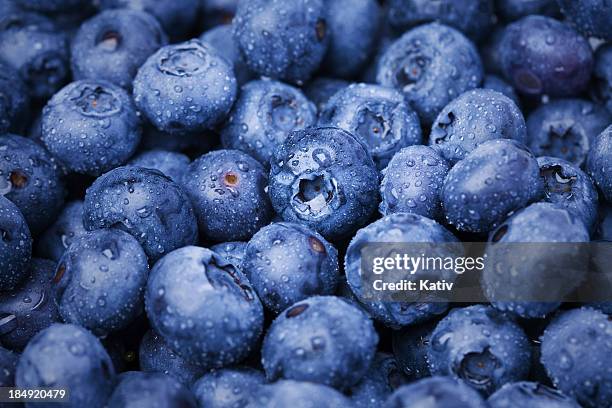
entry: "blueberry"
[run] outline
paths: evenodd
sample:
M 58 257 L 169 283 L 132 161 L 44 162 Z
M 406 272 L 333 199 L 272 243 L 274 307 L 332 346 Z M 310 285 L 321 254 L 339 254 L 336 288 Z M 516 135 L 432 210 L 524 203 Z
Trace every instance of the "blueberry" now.
M 0 386 L 5 387 L 14 387 L 14 379 L 16 366 L 18 362 L 19 356 L 18 354 L 4 348 L 0 347 Z M 10 404 L 8 403 L 5 405 L 0 404 L 0 406 L 8 408 Z
M 116 376 L 110 357 L 98 339 L 86 330 L 78 326 L 67 324 L 53 324 L 36 335 L 28 344 L 22 354 L 18 363 L 15 377 L 16 386 L 20 388 L 34 388 L 51 387 L 68 389 L 70 394 L 69 401 L 65 406 L 70 408 L 89 407 L 105 407 L 106 402 L 113 389 Z M 44 408 L 54 408 L 55 403 L 48 402 L 35 405 Z
M 239 0 L 202 0 L 202 12 L 204 20 L 203 22 L 205 27 L 209 28 L 221 25 L 230 25 L 236 11 Z
M 612 121 L 612 115 L 603 108 L 589 101 L 580 99 L 559 99 L 543 105 L 532 112 L 527 119 L 527 144 L 534 154 L 540 156 L 552 156 L 564 159 L 578 166 L 582 165 L 596 136 Z
M 0 161 L 0 194 L 12 201 L 19 209 L 28 223 L 29 228 L 33 235 L 40 233 L 51 223 L 60 212 L 63 205 L 65 192 L 60 170 L 54 158 L 43 148 L 33 141 L 17 135 L 7 134 L 0 136 L 0 153 L 4 159 Z
M 313 128 L 291 133 L 287 139 L 276 151 L 271 161 L 270 186 L 269 191 L 272 204 L 277 213 L 286 221 L 303 223 L 316 230 L 327 239 L 336 239 L 347 236 L 366 223 L 376 209 L 378 194 L 378 174 L 370 154 L 361 140 L 346 131 L 336 128 Z
M 127 372 L 121 375 L 120 380 L 109 399 L 106 406 L 116 408 L 158 407 L 162 408 L 166 407 L 195 408 L 198 406 L 194 396 L 189 389 L 170 376 L 160 373 Z
M 493 0 L 447 0 L 437 1 L 433 3 L 427 0 L 389 0 L 388 21 L 395 30 L 402 32 L 409 28 L 428 22 L 437 21 L 455 28 L 474 40 L 482 40 L 489 32 L 494 23 Z
M 203 248 L 189 246 L 171 252 L 156 263 L 151 272 L 145 296 L 146 311 L 153 328 L 173 350 L 192 363 L 208 368 L 220 367 L 239 362 L 247 356 L 254 348 L 262 331 L 264 309 L 245 276 L 237 269 L 223 258 L 211 251 Z
M 395 153 L 404 147 L 422 143 L 421 129 L 418 116 L 406 102 L 402 94 L 398 91 L 380 86 L 361 83 L 351 85 L 342 89 L 329 99 L 320 115 L 319 126 L 334 126 L 345 130 L 360 138 L 366 145 L 379 169 L 384 168 Z
M 46 230 L 39 238 L 37 242 L 37 253 L 40 257 L 53 260 L 58 261 L 71 244 L 86 233 L 83 223 L 83 202 L 79 200 L 67 203 L 55 221 L 53 225 Z
M 519 108 L 510 98 L 496 91 L 488 89 L 475 89 L 462 94 L 444 107 L 435 120 L 429 138 L 429 144 L 436 147 L 446 159 L 453 163 L 463 159 L 478 146 L 487 141 L 497 139 L 512 139 L 524 143 L 526 136 L 526 129 L 525 120 Z
M 260 386 L 264 384 L 265 380 L 263 373 L 255 369 L 244 367 L 232 368 L 217 370 L 204 375 L 191 387 L 195 395 L 200 407 L 215 408 L 245 407 L 251 398 L 257 391 Z
M 217 242 L 248 239 L 263 226 L 271 220 L 273 213 L 266 189 L 268 180 L 265 170 L 261 164 L 248 155 L 236 150 L 217 150 L 206 154 L 195 160 L 184 174 L 182 181 L 196 213 L 201 234 L 208 239 Z
M 612 241 L 612 206 L 603 202 L 600 206 L 597 225 L 595 230 L 593 240 Z
M 513 140 L 498 139 L 485 142 L 476 148 L 450 170 L 444 184 L 441 194 L 446 220 L 460 230 L 479 233 L 487 233 L 499 225 L 511 213 L 538 199 L 543 193 L 543 182 L 540 176 L 538 163 L 533 155 L 521 144 Z
M 524 382 L 508 383 L 501 388 L 488 398 L 487 402 L 491 408 L 510 408 L 518 406 L 526 406 L 536 408 L 580 408 L 580 406 L 572 399 L 557 390 L 538 383 L 530 382 Z
M 327 0 L 325 4 L 326 10 L 326 21 L 329 32 L 329 46 L 321 67 L 334 77 L 351 78 L 358 74 L 373 52 L 382 21 L 382 12 L 381 7 L 376 0 Z
M 99 177 L 87 190 L 84 202 L 83 217 L 84 226 L 88 230 L 113 227 L 121 229 L 133 235 L 139 242 L 152 263 L 163 255 L 177 248 L 196 243 L 198 235 L 196 217 L 187 195 L 183 188 L 158 171 L 144 168 L 127 166 L 117 168 Z
M 32 253 L 32 238 L 26 221 L 16 205 L 0 194 L 0 291 L 12 290 L 16 288 L 19 284 L 28 275 L 28 264 L 30 261 Z
M 609 380 L 611 362 L 612 324 L 608 316 L 598 311 L 587 308 L 569 310 L 560 315 L 549 324 L 541 338 L 542 355 L 541 360 L 548 374 L 557 388 L 567 395 L 576 399 L 583 407 L 602 407 L 612 405 L 612 384 Z
M 379 408 L 394 390 L 407 382 L 396 362 L 393 356 L 385 353 L 377 353 L 368 371 L 360 382 L 351 388 L 347 392 L 356 408 Z
M 496 75 L 492 74 L 486 74 L 482 86 L 484 88 L 493 90 L 499 92 L 503 94 L 509 98 L 520 108 L 520 100 L 514 89 L 511 85 L 501 78 Z
M 55 294 L 61 315 L 66 322 L 80 325 L 100 335 L 123 328 L 138 316 L 143 311 L 143 295 L 149 271 L 146 256 L 138 241 L 128 233 L 115 229 L 103 229 L 89 232 L 71 244 L 60 260 L 53 281 L 55 288 Z
M 326 52 L 330 36 L 328 24 L 326 20 L 326 5 L 323 0 L 250 0 L 239 2 L 233 24 L 233 32 L 234 38 L 249 68 L 257 74 L 296 83 L 305 82 L 319 66 Z
M 506 29 L 499 47 L 503 72 L 505 76 L 519 92 L 529 95 L 548 94 L 552 96 L 562 96 L 575 95 L 585 89 L 589 81 L 593 63 L 593 55 L 588 41 L 567 25 L 549 17 L 532 15 L 523 18 L 509 25 Z
M 591 178 L 587 175 L 578 167 L 562 159 L 544 156 L 537 159 L 540 167 L 540 173 L 544 180 L 544 197 L 545 201 L 551 202 L 565 209 L 573 215 L 580 219 L 591 232 L 594 228 L 597 220 L 598 202 L 598 194 Z
M 75 9 L 86 7 L 93 0 L 12 0 L 18 5 L 25 8 L 35 10 L 40 12 L 53 13 L 72 11 L 77 10 Z
M 396 213 L 382 218 L 359 230 L 351 241 L 345 255 L 345 271 L 349 285 L 358 300 L 373 318 L 392 328 L 397 328 L 425 321 L 443 313 L 447 310 L 447 302 L 437 298 L 429 298 L 425 293 L 419 302 L 378 302 L 366 299 L 362 286 L 361 253 L 362 249 L 369 244 L 376 243 L 412 243 L 416 242 L 431 243 L 440 243 L 457 242 L 456 238 L 447 230 L 443 226 L 432 220 L 417 214 Z M 423 277 L 427 274 L 432 279 L 444 278 L 448 282 L 453 281 L 457 275 L 443 271 L 424 271 L 418 276 Z
M 412 380 L 416 380 L 430 376 L 430 372 L 427 362 L 427 350 L 430 340 L 431 333 L 435 327 L 435 322 L 429 322 L 421 325 L 406 327 L 401 330 L 393 331 L 392 336 L 392 345 L 393 353 L 398 364 L 404 375 Z
M 335 291 L 339 278 L 338 254 L 336 249 L 319 234 L 300 224 L 281 222 L 271 224 L 258 231 L 248 243 L 242 265 L 242 270 L 249 279 L 264 305 L 274 312 L 278 313 L 295 303 L 314 295 L 332 295 Z
M 204 368 L 193 364 L 180 356 L 170 348 L 162 338 L 153 331 L 149 330 L 142 339 L 139 350 L 139 361 L 141 370 L 145 372 L 159 372 L 171 376 L 187 387 L 189 387 L 200 377 L 205 374 Z
M 71 44 L 71 62 L 73 77 L 78 80 L 84 79 L 105 80 L 127 89 L 131 88 L 133 80 L 139 67 L 145 62 L 148 57 L 167 42 L 166 36 L 157 20 L 149 14 L 141 11 L 125 9 L 103 11 L 81 25 Z
M 209 151 L 218 144 L 218 138 L 210 131 L 203 133 L 188 133 L 182 134 L 178 137 L 174 134 L 156 129 L 153 125 L 145 121 L 143 128 L 143 137 L 139 148 L 144 151 L 151 150 L 162 150 L 178 152 L 188 155 L 190 157 L 195 157 Z
M 155 127 L 163 131 L 174 133 L 200 132 L 213 127 L 223 120 L 232 106 L 236 97 L 237 87 L 232 65 L 212 46 L 197 40 L 191 40 L 187 42 L 165 46 L 148 58 L 138 71 L 133 84 L 136 105 Z
M 473 43 L 455 29 L 438 23 L 430 23 L 412 29 L 390 45 L 379 62 L 377 73 L 377 82 L 384 86 L 391 87 L 403 92 L 407 100 L 417 112 L 423 124 L 430 125 L 445 105 L 461 93 L 479 86 L 483 78 L 483 70 L 481 60 Z
M 362 310 L 340 298 L 329 296 L 315 296 L 292 305 L 275 319 L 267 333 L 262 346 L 262 363 L 268 380 L 287 379 L 318 383 L 341 389 L 355 385 L 366 373 L 374 357 L 378 336 L 370 319 Z
M 304 129 L 316 123 L 316 108 L 303 94 L 299 89 L 279 82 L 265 79 L 249 82 L 242 88 L 241 93 L 229 116 L 228 120 L 221 131 L 221 137 L 223 146 L 229 149 L 237 149 L 248 153 L 267 167 L 270 159 L 276 147 L 285 141 L 289 132 Z
M 343 80 L 334 78 L 322 77 L 317 77 L 308 83 L 304 88 L 304 93 L 309 100 L 315 103 L 318 112 L 323 110 L 328 100 L 337 92 L 345 87 L 349 86 L 350 82 Z
M 248 68 L 241 55 L 237 45 L 234 40 L 232 34 L 232 24 L 223 24 L 225 25 L 216 26 L 205 32 L 199 37 L 202 42 L 206 42 L 216 49 L 225 59 L 233 64 L 234 71 L 238 84 L 243 84 L 249 81 L 253 75 Z
M 612 125 L 606 128 L 594 141 L 588 156 L 586 167 L 593 180 L 608 202 L 612 203 L 612 161 L 609 160 L 612 153 Z
M 612 28 L 610 24 L 612 20 L 612 9 L 606 1 L 602 0 L 556 0 L 564 16 L 582 33 L 586 36 L 591 36 L 601 38 L 608 41 L 612 41 Z
M 201 0 L 183 0 L 179 1 L 169 0 L 96 0 L 100 9 L 119 8 L 124 8 L 145 11 L 152 15 L 160 22 L 166 33 L 175 41 L 190 36 L 192 30 L 197 22 Z
M 70 78 L 68 39 L 65 33 L 59 31 L 53 22 L 40 15 L 15 11 L 0 16 L 0 54 L 4 62 L 19 73 L 20 77 L 27 86 L 32 97 L 36 99 L 44 100 L 54 94 Z
M 488 306 L 481 305 L 452 309 L 449 314 L 439 322 L 432 333 L 428 349 L 428 361 L 432 375 L 445 375 L 463 380 L 470 386 L 486 395 L 490 394 L 508 382 L 521 380 L 529 374 L 531 348 L 529 340 L 519 325 L 502 313 Z
M 97 176 L 125 163 L 135 151 L 141 138 L 140 120 L 133 102 L 128 93 L 121 88 L 108 82 L 99 80 L 84 80 L 71 83 L 53 96 L 43 110 L 41 139 L 49 151 L 61 161 L 69 171 Z
M 612 44 L 604 44 L 598 48 L 595 54 L 595 63 L 593 71 L 593 75 L 594 83 L 591 90 L 595 100 L 605 105 L 609 112 L 612 112 Z
M 481 45 L 480 52 L 485 72 L 498 75 L 501 75 L 503 70 L 502 68 L 501 53 L 500 45 L 505 31 L 505 26 L 500 25 L 495 27 L 489 36 L 486 42 Z
M 216 253 L 227 260 L 231 264 L 242 271 L 242 267 L 244 256 L 245 258 L 247 243 L 245 242 L 236 241 L 234 242 L 228 242 L 216 244 L 211 246 L 210 250 Z
M 581 220 L 556 204 L 548 203 L 535 203 L 518 212 L 509 218 L 490 234 L 487 252 L 489 258 L 482 276 L 482 285 L 486 295 L 497 309 L 512 312 L 525 318 L 543 317 L 557 308 L 561 299 L 579 286 L 584 276 L 580 267 L 573 268 L 574 262 L 587 262 L 579 252 L 580 246 L 558 245 L 542 246 L 544 242 L 577 243 L 589 241 L 589 234 Z M 533 246 L 517 246 L 510 243 L 540 243 Z M 509 294 L 507 288 L 514 288 Z M 497 243 L 505 244 L 496 247 Z M 544 288 L 541 282 L 546 282 Z
M 487 408 L 487 404 L 478 393 L 462 382 L 448 377 L 435 376 L 426 378 L 401 387 L 391 395 L 383 406 L 383 408 L 403 408 L 427 406 L 433 408 L 443 408 L 447 407 L 460 408 Z
M 51 281 L 55 271 L 55 263 L 47 260 L 35 258 L 28 264 L 28 275 L 22 285 L 17 289 L 10 292 L 0 293 L 0 340 L 4 346 L 16 350 L 22 350 L 33 336 L 53 323 L 60 321 L 58 309 L 53 299 L 53 289 Z
M 296 408 L 312 408 L 316 407 L 335 408 L 355 408 L 349 399 L 339 392 L 331 388 L 324 385 L 307 382 L 300 382 L 289 380 L 282 380 L 268 385 L 264 385 L 258 388 L 252 396 L 250 403 L 246 405 L 246 408 L 285 408 L 289 407 Z
M 29 91 L 19 75 L 13 68 L 0 60 L 0 135 L 12 131 L 22 131 L 29 115 L 30 105 Z
M 432 219 L 441 217 L 442 212 L 440 193 L 446 176 L 449 170 L 449 165 L 443 157 L 435 150 L 427 146 L 418 145 L 404 148 L 395 154 L 382 173 L 383 177 L 380 188 L 382 200 L 378 210 L 383 216 L 401 212 L 418 214 Z
M 555 0 L 504 0 L 496 2 L 496 10 L 503 19 L 510 21 L 517 20 L 523 17 L 534 14 L 539 15 L 545 15 L 553 17 L 559 15 L 559 9 Z
M 130 165 L 158 170 L 176 182 L 180 182 L 182 175 L 187 172 L 190 161 L 186 155 L 176 152 L 161 150 L 150 150 L 142 153 L 132 159 L 129 163 Z

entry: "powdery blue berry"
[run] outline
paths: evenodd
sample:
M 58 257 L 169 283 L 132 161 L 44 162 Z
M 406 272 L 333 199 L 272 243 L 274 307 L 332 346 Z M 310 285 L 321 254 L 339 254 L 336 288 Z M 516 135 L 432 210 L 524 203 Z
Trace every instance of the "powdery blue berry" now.
M 612 160 L 610 160 L 612 153 L 612 125 L 606 128 L 594 141 L 588 156 L 586 167 L 588 172 L 603 195 L 607 202 L 612 203 Z
M 15 204 L 10 201 L 6 198 L 0 195 L 0 290 L 3 291 L 15 289 L 21 281 L 25 279 L 28 273 L 28 264 L 30 261 L 32 253 L 32 237 L 25 219 Z
M 210 408 L 243 407 L 247 405 L 260 388 L 265 382 L 265 378 L 263 372 L 252 368 L 244 367 L 236 367 L 217 370 L 211 372 L 204 375 L 193 384 L 192 389 L 200 406 Z

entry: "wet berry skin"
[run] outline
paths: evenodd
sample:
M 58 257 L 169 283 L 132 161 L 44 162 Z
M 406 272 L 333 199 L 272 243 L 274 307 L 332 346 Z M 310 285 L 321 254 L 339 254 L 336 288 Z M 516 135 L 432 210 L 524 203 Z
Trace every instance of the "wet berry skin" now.
M 612 9 L 609 3 L 604 0 L 556 0 L 562 13 L 578 31 L 585 35 L 600 38 L 608 41 L 612 41 L 612 28 L 610 22 L 612 19 Z
M 327 385 L 341 390 L 356 384 L 366 373 L 374 356 L 378 338 L 372 322 L 365 312 L 341 298 L 333 296 L 315 296 L 294 304 L 279 315 L 272 324 L 267 333 L 262 346 L 262 362 L 268 381 L 286 379 L 312 382 Z
M 302 223 L 317 231 L 327 239 L 332 240 L 349 236 L 356 230 L 366 224 L 378 205 L 378 173 L 365 144 L 355 136 L 339 128 L 326 127 L 308 129 L 291 133 L 285 142 L 277 149 L 271 161 L 269 193 L 274 209 L 285 221 Z
M 141 11 L 126 9 L 104 11 L 82 24 L 71 43 L 71 65 L 74 79 L 79 80 L 84 79 L 105 80 L 127 89 L 131 89 L 132 83 L 138 69 L 152 53 L 167 43 L 166 35 L 156 19 L 149 14 Z
M 523 145 L 513 140 L 497 139 L 481 144 L 450 170 L 444 184 L 441 195 L 446 220 L 461 231 L 487 233 L 499 225 L 510 213 L 519 209 L 540 198 L 543 193 L 543 184 L 536 159 Z
M 588 230 L 580 219 L 555 203 L 534 203 L 511 216 L 490 234 L 487 249 L 490 261 L 486 263 L 481 282 L 485 294 L 497 309 L 510 312 L 525 318 L 541 318 L 558 308 L 562 299 L 579 285 L 585 276 L 581 269 L 568 267 L 573 259 L 579 259 L 578 246 L 573 250 L 571 245 L 543 246 L 542 243 L 577 243 L 590 241 Z M 513 246 L 512 243 L 538 243 L 541 245 L 530 247 L 526 245 L 521 247 Z M 527 258 L 519 261 L 518 252 Z M 508 288 L 513 288 L 512 296 L 508 294 Z M 541 282 L 548 282 L 542 290 Z M 496 246 L 497 242 L 505 246 Z
M 191 363 L 180 356 L 170 348 L 162 338 L 152 330 L 148 330 L 142 339 L 139 349 L 139 359 L 140 369 L 145 372 L 159 372 L 171 376 L 187 387 L 189 387 L 199 378 L 206 373 L 204 368 Z
M 527 117 L 527 139 L 526 143 L 536 156 L 552 156 L 567 160 L 577 166 L 582 166 L 595 139 L 612 120 L 612 114 L 602 107 L 594 103 L 581 99 L 558 99 L 537 108 Z
M 474 44 L 458 31 L 448 26 L 437 23 L 430 23 L 411 29 L 390 45 L 379 62 L 376 79 L 379 84 L 397 89 L 403 93 L 408 101 L 418 114 L 423 124 L 430 125 L 438 114 L 450 101 L 464 92 L 479 86 L 483 78 L 483 70 L 481 61 Z
M 104 407 L 113 389 L 116 378 L 114 367 L 108 354 L 98 339 L 88 331 L 78 326 L 70 324 L 53 324 L 36 335 L 28 344 L 22 354 L 18 363 L 15 378 L 16 386 L 22 388 L 62 387 L 70 390 L 70 401 L 65 406 L 70 408 L 85 407 L 100 408 Z M 40 404 L 51 407 L 55 404 Z
M 170 36 L 172 41 L 182 40 L 188 38 L 197 22 L 199 15 L 200 2 L 197 0 L 183 0 L 179 1 L 169 0 L 97 0 L 98 6 L 101 10 L 112 8 L 123 8 L 144 11 L 154 16 L 161 24 L 165 32 Z
M 595 63 L 593 73 L 594 82 L 591 88 L 591 93 L 594 100 L 606 106 L 609 112 L 612 112 L 612 44 L 604 44 L 597 49 L 595 56 Z
M 137 240 L 126 232 L 116 229 L 102 229 L 89 232 L 71 244 L 60 260 L 53 279 L 56 300 L 64 322 L 77 324 L 101 336 L 125 327 L 143 311 L 143 296 L 149 271 L 146 255 Z
M 348 86 L 331 97 L 320 114 L 319 121 L 319 126 L 332 126 L 341 128 L 360 138 L 368 148 L 378 168 L 382 169 L 386 166 L 393 155 L 403 147 L 422 143 L 422 135 L 418 116 L 406 102 L 402 94 L 398 91 L 380 86 L 360 83 Z
M 488 89 L 494 90 L 503 94 L 509 98 L 520 108 L 520 100 L 513 87 L 503 79 L 496 75 L 492 74 L 487 74 L 483 81 L 482 87 Z
M 0 386 L 5 387 L 12 387 L 15 385 L 14 380 L 16 366 L 18 362 L 19 358 L 18 354 L 4 348 L 0 347 Z
M 224 119 L 235 101 L 237 90 L 237 85 L 232 66 L 214 47 L 198 40 L 191 40 L 183 43 L 167 45 L 149 57 L 139 69 L 133 84 L 134 99 L 137 106 L 144 115 L 158 130 L 178 134 L 204 131 L 212 128 Z
M 246 252 L 247 242 L 237 241 L 227 242 L 217 244 L 210 246 L 210 250 L 218 254 L 224 258 L 238 269 L 243 270 L 242 265 Z
M 158 170 L 176 182 L 180 182 L 181 177 L 188 169 L 190 162 L 190 158 L 181 153 L 163 150 L 150 150 L 142 153 L 130 160 L 129 165 L 153 169 Z
M 339 278 L 338 255 L 337 250 L 319 234 L 303 225 L 294 223 L 278 222 L 264 227 L 258 231 L 248 243 L 242 265 L 242 269 L 258 294 L 263 304 L 275 313 L 279 313 L 296 302 L 300 301 L 314 295 L 332 295 L 335 291 Z
M 468 385 L 487 396 L 506 383 L 525 379 L 529 372 L 531 351 L 529 340 L 519 325 L 502 313 L 489 306 L 483 305 L 452 309 L 449 314 L 440 321 L 432 333 L 428 349 L 428 361 L 432 375 L 445 375 L 465 381 Z
M 268 178 L 264 168 L 261 164 L 245 153 L 235 150 L 217 150 L 206 154 L 195 160 L 184 174 L 181 182 L 191 201 L 198 220 L 199 230 L 204 238 L 217 242 L 240 240 L 248 240 L 251 236 L 272 219 L 273 211 L 266 190 Z
M 0 135 L 0 151 L 4 160 L 0 160 L 0 194 L 12 201 L 20 210 L 27 222 L 32 235 L 36 235 L 44 230 L 55 218 L 61 210 L 64 202 L 65 191 L 61 176 L 61 171 L 56 161 L 43 147 L 31 140 L 23 137 L 11 134 Z
M 555 389 L 535 382 L 521 381 L 522 382 L 509 383 L 505 385 L 488 398 L 487 402 L 491 408 L 510 408 L 516 406 L 527 406 L 535 408 L 580 408 L 577 402 Z
M 540 169 L 540 173 L 544 180 L 544 201 L 551 202 L 563 208 L 582 221 L 589 231 L 593 231 L 597 220 L 598 212 L 598 194 L 592 179 L 577 166 L 561 159 L 545 156 L 537 158 Z
M 274 80 L 265 79 L 252 81 L 242 87 L 240 95 L 233 108 L 226 123 L 221 131 L 221 138 L 223 146 L 228 149 L 238 149 L 250 155 L 262 163 L 265 167 L 269 167 L 269 161 L 278 145 L 284 142 L 291 131 L 304 129 L 315 124 L 317 119 L 317 112 L 314 104 L 310 102 L 298 88 Z
M 587 40 L 567 25 L 549 17 L 532 15 L 523 18 L 509 25 L 506 29 L 499 47 L 503 72 L 505 76 L 519 92 L 529 95 L 536 95 L 547 94 L 553 96 L 567 96 L 576 95 L 587 87 L 593 64 L 593 55 Z
M 251 0 L 239 2 L 233 24 L 233 36 L 249 68 L 256 74 L 294 83 L 305 82 L 319 67 L 327 49 L 330 35 L 326 15 L 326 6 L 322 0 Z
M 238 84 L 241 85 L 252 79 L 253 75 L 247 66 L 232 35 L 232 24 L 225 24 L 212 28 L 205 32 L 199 37 L 202 42 L 206 42 L 215 48 L 227 60 L 233 64 L 234 71 Z
M 182 357 L 207 369 L 216 368 L 238 363 L 254 349 L 262 332 L 263 318 L 263 308 L 258 297 L 245 276 L 236 268 L 223 258 L 208 249 L 191 246 L 187 246 L 171 252 L 156 263 L 151 272 L 145 296 L 146 313 L 154 330 L 161 335 L 165 342 Z
M 55 221 L 38 239 L 36 249 L 37 255 L 43 258 L 58 261 L 71 244 L 74 241 L 86 233 L 83 223 L 83 202 L 79 200 L 66 203 L 62 211 L 57 217 Z
M 588 156 L 586 167 L 589 174 L 591 176 L 607 202 L 612 203 L 612 162 L 610 158 L 612 154 L 612 125 L 609 126 L 595 139 Z
M 16 205 L 0 194 L 0 291 L 14 290 L 27 276 L 28 272 L 28 265 L 31 259 L 33 242 L 31 234 L 25 219 Z
M 380 192 L 382 200 L 378 210 L 383 216 L 401 212 L 418 214 L 433 219 L 441 218 L 442 210 L 440 193 L 450 167 L 447 161 L 440 155 L 438 151 L 427 146 L 417 145 L 406 147 L 395 154 L 387 166 L 382 172 L 383 178 L 381 183 Z
M 512 139 L 524 144 L 526 136 L 526 127 L 523 115 L 517 105 L 509 98 L 499 92 L 488 89 L 475 89 L 464 93 L 449 103 L 439 114 L 433 124 L 429 139 L 429 145 L 439 150 L 443 157 L 453 164 L 461 160 L 478 146 L 487 141 L 497 139 Z
M 43 110 L 41 140 L 50 152 L 63 163 L 68 171 L 97 176 L 125 163 L 135 151 L 141 138 L 141 123 L 134 104 L 128 93 L 121 88 L 108 82 L 99 80 L 83 80 L 69 84 L 51 98 Z
M 350 400 L 340 392 L 325 385 L 308 382 L 301 382 L 290 380 L 280 380 L 270 384 L 264 384 L 256 390 L 246 407 L 247 408 L 258 408 L 262 407 L 271 408 L 284 408 L 288 407 L 303 408 L 317 407 L 336 408 L 355 408 Z
M 211 408 L 242 407 L 246 406 L 250 399 L 265 382 L 264 374 L 260 371 L 247 367 L 237 367 L 218 370 L 203 375 L 192 387 L 193 392 L 198 400 L 199 406 Z
M 356 408 L 380 408 L 389 395 L 396 389 L 408 381 L 403 375 L 400 368 L 392 355 L 385 353 L 377 353 L 368 371 L 362 380 L 354 386 L 349 389 L 348 393 L 352 401 Z
M 41 15 L 14 10 L 0 17 L 0 53 L 2 60 L 19 73 L 22 80 L 27 86 L 33 99 L 44 100 L 51 96 L 67 82 L 70 76 L 68 39 L 66 34 L 58 29 L 52 21 Z
M 139 167 L 126 166 L 117 168 L 99 177 L 87 190 L 84 202 L 83 222 L 87 230 L 106 228 L 119 228 L 133 235 L 139 242 L 152 263 L 170 251 L 197 242 L 198 234 L 196 218 L 194 211 L 183 188 L 158 171 Z
M 417 407 L 421 404 L 432 404 L 436 407 L 487 408 L 488 406 L 478 392 L 472 389 L 463 382 L 446 376 L 433 376 L 402 386 L 393 393 L 383 406 L 383 408 L 400 408 L 413 406 Z
M 432 220 L 417 214 L 395 213 L 382 218 L 357 231 L 350 243 L 345 256 L 345 273 L 351 290 L 357 299 L 373 318 L 394 329 L 419 323 L 433 318 L 444 313 L 448 307 L 448 302 L 434 295 L 423 294 L 420 302 L 378 302 L 374 300 L 367 300 L 364 292 L 361 265 L 361 250 L 370 243 L 413 243 L 417 242 L 430 243 L 450 243 L 457 242 L 456 238 L 447 230 L 443 226 Z M 448 283 L 456 280 L 456 274 L 437 270 L 432 271 L 422 271 L 421 277 L 438 280 L 445 279 Z
M 55 273 L 56 263 L 47 260 L 34 257 L 28 265 L 27 276 L 18 289 L 0 294 L 0 316 L 2 316 L 0 327 L 0 341 L 5 347 L 15 350 L 22 350 L 37 333 L 61 319 L 57 306 L 53 298 L 53 290 L 52 279 Z
M 389 5 L 388 20 L 392 27 L 399 32 L 426 22 L 437 21 L 450 26 L 462 32 L 468 37 L 476 41 L 484 39 L 494 23 L 493 0 L 444 0 L 433 3 L 427 0 L 390 0 Z
M 612 323 L 607 315 L 590 308 L 582 308 L 568 311 L 561 314 L 552 321 L 545 330 L 541 338 L 541 345 L 542 353 L 541 360 L 549 376 L 557 388 L 567 395 L 575 399 L 584 407 L 602 407 L 612 405 L 612 386 L 609 381 L 610 359 L 610 347 L 612 336 Z
M 22 131 L 29 115 L 30 105 L 29 91 L 16 70 L 7 64 L 0 61 L 0 134 Z
M 330 76 L 341 78 L 351 78 L 358 74 L 363 67 L 374 50 L 382 22 L 382 9 L 376 0 L 328 0 L 325 5 L 326 9 L 326 21 L 329 32 L 329 45 L 324 59 L 321 66 Z
M 137 407 L 168 407 L 197 408 L 197 404 L 194 396 L 190 390 L 175 379 L 165 374 L 156 372 L 151 373 L 135 371 L 129 371 L 119 375 L 119 381 L 108 401 L 107 406 L 120 408 Z

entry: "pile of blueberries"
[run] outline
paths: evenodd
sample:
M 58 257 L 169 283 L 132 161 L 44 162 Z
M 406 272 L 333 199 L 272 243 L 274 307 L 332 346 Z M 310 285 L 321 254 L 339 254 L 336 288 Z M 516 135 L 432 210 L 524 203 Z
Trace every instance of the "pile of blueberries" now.
M 363 294 L 360 249 L 373 242 L 579 243 L 612 241 L 612 2 L 603 0 L 0 0 L 0 387 L 67 389 L 67 407 L 334 408 L 612 407 L 612 287 L 609 300 L 590 303 L 499 301 L 495 294 L 544 285 L 552 271 L 510 265 L 508 286 L 481 283 L 489 303 L 374 301 Z M 26 407 L 57 407 L 53 402 L 25 402 Z M 565 291 L 579 290 L 582 280 L 575 276 Z

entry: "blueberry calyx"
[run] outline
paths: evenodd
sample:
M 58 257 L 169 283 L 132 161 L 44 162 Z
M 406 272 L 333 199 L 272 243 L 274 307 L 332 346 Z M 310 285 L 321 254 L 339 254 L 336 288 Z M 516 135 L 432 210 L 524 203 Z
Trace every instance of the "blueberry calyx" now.
M 269 114 L 271 121 L 277 129 L 280 129 L 286 131 L 291 131 L 297 126 L 303 124 L 303 119 L 298 116 L 296 99 L 290 98 L 285 98 L 280 95 L 273 95 L 271 98 L 271 108 Z
M 530 71 L 526 69 L 518 69 L 515 74 L 515 83 L 521 91 L 530 94 L 538 94 L 542 92 L 542 82 L 535 74 Z
M 20 170 L 14 170 L 10 173 L 9 178 L 10 182 L 12 186 L 19 189 L 23 188 L 27 185 L 28 181 L 28 177 L 25 173 Z
M 293 187 L 292 206 L 299 216 L 308 219 L 318 219 L 323 218 L 331 214 L 335 208 L 338 208 L 340 203 L 340 193 L 337 181 L 327 172 L 321 172 L 317 173 L 305 174 L 295 180 Z
M 118 113 L 121 109 L 121 104 L 119 99 L 112 90 L 99 86 L 92 86 L 86 85 L 79 89 L 78 94 L 71 98 L 75 105 L 80 111 L 80 113 L 86 116 L 102 118 L 112 116 Z
M 169 49 L 165 55 L 161 57 L 158 63 L 159 70 L 165 74 L 180 77 L 190 77 L 199 74 L 202 69 L 205 65 L 207 58 L 204 48 L 195 44 L 189 44 L 179 47 L 173 47 Z
M 454 371 L 456 372 L 458 376 L 479 390 L 488 392 L 489 388 L 493 385 L 491 380 L 491 376 L 501 365 L 497 357 L 493 355 L 487 346 L 482 352 L 472 352 L 468 353 L 463 357 Z
M 326 250 L 324 245 L 320 240 L 313 236 L 310 236 L 308 239 L 310 247 L 316 252 L 318 253 L 325 254 Z
M 576 176 L 566 175 L 563 171 L 562 166 L 558 165 L 547 167 L 541 169 L 540 173 L 544 180 L 546 189 L 545 190 L 548 197 L 552 194 L 559 193 L 569 193 L 569 198 L 572 194 L 573 185 L 577 178 Z
M 107 30 L 102 34 L 96 43 L 97 46 L 106 51 L 111 52 L 116 51 L 120 47 L 122 40 L 121 34 L 116 31 L 112 30 Z

